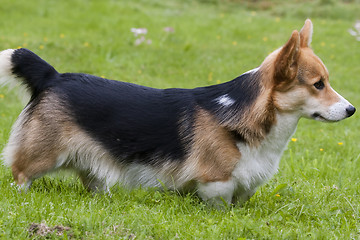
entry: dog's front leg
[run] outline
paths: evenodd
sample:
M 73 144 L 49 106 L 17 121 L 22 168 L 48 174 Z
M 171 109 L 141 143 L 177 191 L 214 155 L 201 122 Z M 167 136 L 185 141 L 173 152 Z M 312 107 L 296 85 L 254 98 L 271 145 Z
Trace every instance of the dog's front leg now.
M 226 181 L 209 182 L 203 183 L 198 183 L 197 191 L 199 196 L 204 200 L 215 206 L 220 206 L 225 204 L 223 203 L 230 204 L 231 204 L 232 199 L 235 187 L 234 188 L 234 183 L 232 179 Z
M 240 204 L 241 205 L 250 199 L 256 192 L 257 188 L 245 190 L 246 189 L 239 187 L 241 188 L 237 189 L 233 196 L 232 203 L 236 204 Z
M 101 180 L 94 176 L 91 176 L 88 172 L 84 171 L 83 172 L 79 172 L 79 175 L 82 182 L 86 189 L 91 192 L 100 193 L 105 193 L 109 192 L 108 186 Z

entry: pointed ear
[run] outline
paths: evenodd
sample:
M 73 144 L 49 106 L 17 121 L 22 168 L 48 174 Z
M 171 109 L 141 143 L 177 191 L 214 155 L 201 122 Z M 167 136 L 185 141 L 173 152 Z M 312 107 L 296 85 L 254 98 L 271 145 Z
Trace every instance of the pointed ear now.
M 295 78 L 297 73 L 298 67 L 298 62 L 300 47 L 300 37 L 299 33 L 296 29 L 292 34 L 292 35 L 288 41 L 281 49 L 275 61 L 275 69 L 274 76 L 276 84 L 287 83 Z
M 310 19 L 307 19 L 303 27 L 300 32 L 300 47 L 309 47 L 311 43 L 312 39 L 313 29 L 313 25 Z

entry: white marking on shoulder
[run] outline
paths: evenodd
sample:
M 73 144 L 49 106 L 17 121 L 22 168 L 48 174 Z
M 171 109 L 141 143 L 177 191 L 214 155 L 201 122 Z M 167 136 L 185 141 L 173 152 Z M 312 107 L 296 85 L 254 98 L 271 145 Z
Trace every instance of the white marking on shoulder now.
M 217 103 L 226 107 L 233 105 L 235 102 L 236 101 L 227 95 L 229 94 L 225 94 L 221 96 L 215 99 L 215 100 Z

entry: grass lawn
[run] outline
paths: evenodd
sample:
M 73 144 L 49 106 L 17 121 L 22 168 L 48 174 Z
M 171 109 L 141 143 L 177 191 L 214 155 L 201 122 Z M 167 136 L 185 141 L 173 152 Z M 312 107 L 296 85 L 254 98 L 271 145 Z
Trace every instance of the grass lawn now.
M 357 107 L 360 108 L 360 43 L 347 32 L 360 16 L 360 0 L 341 1 L 325 0 L 309 1 L 303 0 L 295 1 L 205 0 L 198 1 L 184 0 L 128 0 L 118 1 L 110 0 L 98 1 L 76 0 L 72 1 L 24 0 L 9 1 L 0 0 L 0 49 L 23 47 L 29 48 L 53 65 L 59 72 L 82 72 L 159 88 L 177 87 L 188 88 L 225 82 L 259 65 L 268 54 L 286 42 L 294 29 L 300 30 L 306 18 L 310 17 L 314 22 L 313 50 L 324 62 L 329 70 L 332 86 Z M 35 181 L 31 190 L 26 194 L 19 194 L 13 184 L 10 169 L 0 165 L 0 239 L 48 238 L 56 239 L 360 239 L 360 200 L 359 185 L 360 154 L 359 113 L 351 118 L 333 125 L 307 120 L 301 120 L 298 129 L 283 156 L 278 173 L 267 183 L 243 206 L 232 206 L 224 210 L 212 209 L 194 195 L 180 195 L 174 192 L 159 192 L 152 189 L 138 189 L 131 191 L 115 187 L 110 195 L 93 195 L 85 190 L 76 177 L 71 175 L 47 176 Z M 12 125 L 24 105 L 13 92 L 0 88 L 0 150 L 5 145 Z M 130 28 L 147 28 L 144 42 L 137 46 L 136 39 Z M 40 232 L 32 229 L 49 230 L 49 234 L 43 237 Z

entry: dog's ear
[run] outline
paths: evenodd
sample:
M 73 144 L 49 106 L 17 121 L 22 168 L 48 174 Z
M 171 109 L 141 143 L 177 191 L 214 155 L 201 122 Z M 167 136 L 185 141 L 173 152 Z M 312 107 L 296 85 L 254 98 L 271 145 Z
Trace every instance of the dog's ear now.
M 304 48 L 310 46 L 312 39 L 313 29 L 313 25 L 310 19 L 307 19 L 303 27 L 300 32 L 300 46 Z
M 274 77 L 276 85 L 280 86 L 288 83 L 296 77 L 298 68 L 298 60 L 300 53 L 300 36 L 299 31 L 295 30 L 288 41 L 281 49 L 275 61 L 275 68 Z

